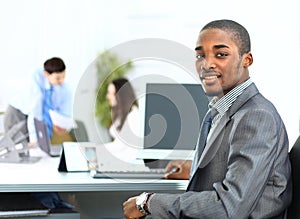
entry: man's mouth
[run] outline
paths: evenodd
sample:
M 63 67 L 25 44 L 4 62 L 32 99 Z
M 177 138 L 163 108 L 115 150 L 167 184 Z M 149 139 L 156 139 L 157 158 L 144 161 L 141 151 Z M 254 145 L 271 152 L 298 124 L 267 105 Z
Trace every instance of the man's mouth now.
M 200 74 L 200 79 L 202 80 L 206 79 L 204 80 L 210 80 L 219 78 L 222 76 L 219 74 L 202 74 L 201 76 Z

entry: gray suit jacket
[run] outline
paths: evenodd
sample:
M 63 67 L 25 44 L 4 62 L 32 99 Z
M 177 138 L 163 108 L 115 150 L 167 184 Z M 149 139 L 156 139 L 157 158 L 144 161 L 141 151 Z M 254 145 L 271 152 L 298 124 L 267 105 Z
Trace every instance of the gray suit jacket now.
M 264 218 L 285 218 L 285 212 L 291 200 L 291 172 L 288 154 L 288 137 L 283 123 L 274 106 L 260 94 L 255 85 L 251 84 L 236 100 L 215 128 L 200 158 L 194 159 L 200 161 L 195 165 L 194 173 L 191 177 L 187 192 L 180 194 L 155 194 L 150 200 L 150 210 L 153 218 L 208 218 L 219 219 L 229 218 L 236 219 L 251 218 L 255 219 Z

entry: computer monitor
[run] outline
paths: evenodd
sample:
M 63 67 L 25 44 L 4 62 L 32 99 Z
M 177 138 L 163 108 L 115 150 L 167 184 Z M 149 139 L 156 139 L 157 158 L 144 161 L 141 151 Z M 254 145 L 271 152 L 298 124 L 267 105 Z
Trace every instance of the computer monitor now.
M 146 84 L 144 124 L 143 149 L 140 150 L 138 154 L 138 158 L 147 159 L 163 159 L 167 160 L 178 159 L 189 159 L 193 157 L 193 153 L 197 142 L 202 121 L 208 109 L 208 105 L 209 101 L 203 89 L 201 84 L 158 83 L 149 83 Z

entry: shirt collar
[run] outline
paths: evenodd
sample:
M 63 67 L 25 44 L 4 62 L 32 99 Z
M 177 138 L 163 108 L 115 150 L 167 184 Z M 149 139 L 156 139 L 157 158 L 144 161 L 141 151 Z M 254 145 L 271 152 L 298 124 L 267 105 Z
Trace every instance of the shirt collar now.
M 225 95 L 219 99 L 216 98 L 218 97 L 215 97 L 210 101 L 209 106 L 212 112 L 212 115 L 220 114 L 221 116 L 225 114 L 226 112 L 237 98 L 240 94 L 242 94 L 245 89 L 250 85 L 253 83 L 250 77 L 249 79 L 234 88 Z

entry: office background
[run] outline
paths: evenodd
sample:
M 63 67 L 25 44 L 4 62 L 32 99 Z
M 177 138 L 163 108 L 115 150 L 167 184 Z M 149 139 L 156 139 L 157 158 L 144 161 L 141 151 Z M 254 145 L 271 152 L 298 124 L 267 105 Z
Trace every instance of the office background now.
M 300 71 L 299 61 L 300 57 L 300 2 L 296 0 L 277 0 L 253 1 L 246 4 L 238 0 L 221 1 L 223 0 L 207 1 L 192 0 L 188 1 L 174 0 L 114 0 L 110 1 L 100 0 L 9 0 L 0 0 L 0 30 L 1 34 L 0 47 L 1 70 L 0 91 L 0 105 L 1 111 L 5 109 L 11 97 L 20 91 L 24 84 L 28 82 L 29 75 L 49 57 L 58 56 L 64 59 L 67 67 L 67 81 L 71 83 L 72 87 L 86 102 L 76 106 L 80 111 L 80 119 L 84 119 L 86 124 L 96 123 L 93 112 L 95 89 L 95 77 L 83 77 L 99 54 L 105 50 L 116 47 L 129 41 L 150 38 L 162 39 L 171 41 L 193 50 L 200 28 L 211 20 L 224 18 L 237 20 L 247 28 L 252 38 L 252 50 L 254 57 L 254 63 L 250 69 L 251 76 L 263 94 L 273 102 L 282 116 L 287 128 L 292 146 L 299 133 L 300 97 L 299 75 Z M 175 63 L 167 62 L 169 60 L 145 59 L 133 62 L 135 67 L 128 76 L 134 78 L 147 74 L 158 74 L 165 75 L 185 83 L 194 81 L 186 76 L 186 72 Z M 91 141 L 99 141 L 98 134 L 105 136 L 105 129 L 96 129 L 88 125 L 88 130 Z M 177 55 L 179 59 L 184 55 L 179 52 Z M 135 83 L 136 89 L 142 89 L 139 85 Z M 78 86 L 84 78 L 83 85 Z M 192 66 L 195 60 L 191 57 Z

